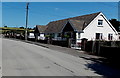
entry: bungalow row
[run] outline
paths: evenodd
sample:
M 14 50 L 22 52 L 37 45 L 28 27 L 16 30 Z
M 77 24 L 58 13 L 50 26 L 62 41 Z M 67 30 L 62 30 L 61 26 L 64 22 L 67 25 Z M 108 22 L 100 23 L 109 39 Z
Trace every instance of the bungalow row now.
M 102 40 L 119 40 L 118 33 L 112 25 L 105 16 L 102 12 L 97 12 L 99 13 L 96 13 L 80 16 L 64 19 L 61 20 L 53 21 L 49 23 L 45 26 L 40 25 L 36 25 L 35 34 L 36 39 L 40 39 L 42 40 L 46 39 L 47 36 L 51 36 L 52 38 L 52 40 L 58 40 L 56 41 L 60 40 L 58 41 L 66 40 L 68 38 L 74 40 L 74 43 L 77 44 L 81 43 L 81 41 L 82 39 L 93 40 L 93 41 L 97 39 Z

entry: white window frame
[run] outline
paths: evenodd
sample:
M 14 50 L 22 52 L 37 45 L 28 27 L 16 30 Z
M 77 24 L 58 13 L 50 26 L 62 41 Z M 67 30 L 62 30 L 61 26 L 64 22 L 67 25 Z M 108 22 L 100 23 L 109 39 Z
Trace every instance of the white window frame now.
M 98 19 L 98 24 L 97 22 L 98 26 L 102 27 L 103 25 L 103 20 L 102 19 Z
M 113 40 L 113 34 L 109 33 L 108 36 L 108 40 Z
M 96 37 L 95 38 L 98 40 L 102 40 L 103 38 L 103 33 L 97 33 L 96 32 Z M 99 34 L 99 39 L 96 38 L 97 36 L 97 34 Z

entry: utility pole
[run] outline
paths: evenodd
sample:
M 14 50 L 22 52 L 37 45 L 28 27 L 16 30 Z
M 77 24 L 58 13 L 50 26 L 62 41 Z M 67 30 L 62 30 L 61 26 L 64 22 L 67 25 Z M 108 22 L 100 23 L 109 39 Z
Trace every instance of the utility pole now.
M 118 3 L 118 21 L 120 21 L 120 0 Z
M 26 6 L 26 22 L 25 35 L 25 40 L 27 40 L 27 31 L 28 19 L 28 10 L 29 8 L 28 7 L 29 3 L 27 3 Z

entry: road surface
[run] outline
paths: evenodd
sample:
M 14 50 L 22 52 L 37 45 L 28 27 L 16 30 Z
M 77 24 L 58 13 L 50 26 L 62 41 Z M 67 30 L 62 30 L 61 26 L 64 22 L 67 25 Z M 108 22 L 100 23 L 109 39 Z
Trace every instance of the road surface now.
M 2 75 L 5 76 L 101 76 L 95 72 L 97 71 L 91 70 L 93 69 L 88 68 L 88 64 L 92 64 L 93 62 L 89 60 L 87 60 L 80 58 L 67 54 L 46 48 L 32 44 L 27 43 L 19 41 L 12 40 L 6 39 L 2 39 Z

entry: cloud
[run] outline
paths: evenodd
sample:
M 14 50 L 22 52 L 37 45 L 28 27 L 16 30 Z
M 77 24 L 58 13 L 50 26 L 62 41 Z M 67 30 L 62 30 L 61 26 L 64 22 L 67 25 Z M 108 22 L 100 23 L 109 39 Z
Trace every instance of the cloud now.
M 59 8 L 55 8 L 55 10 L 59 10 Z

